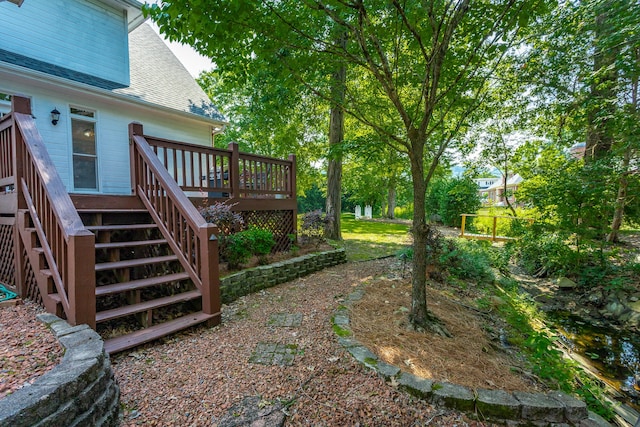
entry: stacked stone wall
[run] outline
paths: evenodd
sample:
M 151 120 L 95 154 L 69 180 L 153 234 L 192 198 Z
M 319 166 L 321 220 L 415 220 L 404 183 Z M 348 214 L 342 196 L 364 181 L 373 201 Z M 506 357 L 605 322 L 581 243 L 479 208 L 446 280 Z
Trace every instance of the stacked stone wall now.
M 229 303 L 243 296 L 298 278 L 329 267 L 341 264 L 346 262 L 346 254 L 344 249 L 321 252 L 302 256 L 268 265 L 247 269 L 221 279 L 221 297 L 223 303 Z
M 100 336 L 86 325 L 73 326 L 49 313 L 38 315 L 38 319 L 47 325 L 55 335 L 65 350 L 62 360 L 58 365 L 31 384 L 0 400 L 0 427 L 19 427 L 88 426 L 118 426 L 119 400 L 119 391 L 103 341 Z

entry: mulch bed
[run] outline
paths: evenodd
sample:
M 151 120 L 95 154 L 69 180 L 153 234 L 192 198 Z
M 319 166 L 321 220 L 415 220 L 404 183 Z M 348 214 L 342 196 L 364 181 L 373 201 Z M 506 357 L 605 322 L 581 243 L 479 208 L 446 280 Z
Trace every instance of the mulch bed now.
M 35 318 L 37 314 L 44 311 L 41 307 L 27 300 L 24 304 L 0 308 L 0 399 L 28 384 L 32 383 L 39 377 L 57 365 L 63 355 L 63 349 L 59 344 L 52 332 L 42 323 Z

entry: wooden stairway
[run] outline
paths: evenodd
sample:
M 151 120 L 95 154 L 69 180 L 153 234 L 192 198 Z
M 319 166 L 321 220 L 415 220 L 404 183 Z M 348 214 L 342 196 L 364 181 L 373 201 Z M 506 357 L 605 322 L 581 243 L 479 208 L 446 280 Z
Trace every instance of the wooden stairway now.
M 96 234 L 96 329 L 105 339 L 105 349 L 112 354 L 151 341 L 197 324 L 213 320 L 216 316 L 203 313 L 201 293 L 190 279 L 146 210 L 142 209 L 106 209 L 97 210 L 79 209 L 79 213 L 87 229 Z

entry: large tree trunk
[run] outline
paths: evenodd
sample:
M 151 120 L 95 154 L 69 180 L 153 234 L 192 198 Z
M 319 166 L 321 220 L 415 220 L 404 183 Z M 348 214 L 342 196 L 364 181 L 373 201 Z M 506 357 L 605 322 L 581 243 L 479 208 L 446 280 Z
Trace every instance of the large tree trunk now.
M 618 233 L 622 224 L 626 202 L 628 182 L 628 170 L 630 162 L 631 147 L 628 147 L 625 152 L 623 160 L 622 173 L 619 179 L 619 184 L 612 224 L 611 227 L 611 231 L 607 237 L 607 241 L 611 243 L 618 241 Z
M 624 153 L 621 175 L 619 179 L 618 190 L 613 218 L 611 227 L 611 231 L 607 237 L 607 241 L 611 243 L 618 241 L 618 234 L 623 221 L 625 208 L 627 200 L 628 176 L 632 150 L 631 146 L 627 146 Z M 637 76 L 632 81 L 632 90 L 631 109 L 634 114 L 637 112 L 638 104 L 638 98 L 639 80 Z M 636 60 L 639 66 L 640 64 L 640 48 L 636 50 Z
M 326 238 L 334 240 L 341 240 L 340 218 L 341 210 L 341 189 L 342 167 L 342 155 L 340 149 L 333 149 L 342 144 L 344 137 L 344 111 L 342 107 L 345 97 L 346 73 L 346 66 L 341 66 L 332 76 L 332 88 L 333 102 L 331 106 L 330 117 L 329 137 L 330 155 L 328 163 L 327 180 L 326 214 L 325 235 Z M 344 34 L 340 40 L 343 45 L 346 45 L 346 37 Z
M 396 184 L 394 178 L 389 181 L 387 192 L 387 210 L 386 214 L 387 218 L 391 219 L 395 219 L 396 196 Z
M 587 117 L 588 125 L 587 130 L 585 156 L 585 162 L 602 158 L 610 151 L 613 143 L 613 128 L 614 122 L 613 118 L 616 108 L 616 87 L 617 73 L 615 62 L 619 48 L 603 48 L 602 42 L 610 33 L 610 22 L 611 16 L 607 7 L 608 2 L 604 2 L 602 11 L 595 17 L 595 35 L 593 60 L 595 76 L 591 84 L 591 95 L 593 102 L 592 106 L 588 108 Z
M 424 171 L 423 155 L 415 156 L 415 152 L 422 154 L 422 150 L 414 148 L 414 153 L 410 154 L 411 160 L 411 168 L 414 196 L 413 228 L 412 226 L 413 238 L 412 282 L 412 300 L 409 320 L 414 329 L 430 331 L 445 336 L 451 335 L 435 316 L 428 311 L 426 298 L 427 258 L 427 245 L 430 232 L 429 225 L 426 220 L 425 200 L 426 196 L 426 185 Z

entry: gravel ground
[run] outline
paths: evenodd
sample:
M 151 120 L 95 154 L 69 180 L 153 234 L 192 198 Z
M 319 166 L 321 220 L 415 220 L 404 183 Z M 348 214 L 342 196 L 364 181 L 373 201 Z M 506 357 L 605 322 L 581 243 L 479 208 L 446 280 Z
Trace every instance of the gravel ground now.
M 258 396 L 266 403 L 284 401 L 288 416 L 286 425 L 359 426 L 404 426 L 421 425 L 472 426 L 484 424 L 469 420 L 460 413 L 433 407 L 396 389 L 359 364 L 338 344 L 330 323 L 332 313 L 346 295 L 361 282 L 384 272 L 390 259 L 338 266 L 243 298 L 223 308 L 223 323 L 215 328 L 200 327 L 111 358 L 121 390 L 121 401 L 124 409 L 122 425 L 193 426 L 215 425 L 230 408 L 250 396 Z M 248 362 L 257 344 L 265 342 L 297 345 L 297 353 L 292 366 L 268 366 Z M 269 324 L 270 315 L 280 313 L 302 313 L 302 325 L 295 327 L 276 327 Z
M 50 330 L 42 323 L 36 319 L 36 315 L 44 311 L 41 307 L 28 301 L 23 304 L 0 308 L 0 399 L 29 383 L 33 383 L 36 379 L 58 364 L 63 354 L 63 350 Z

